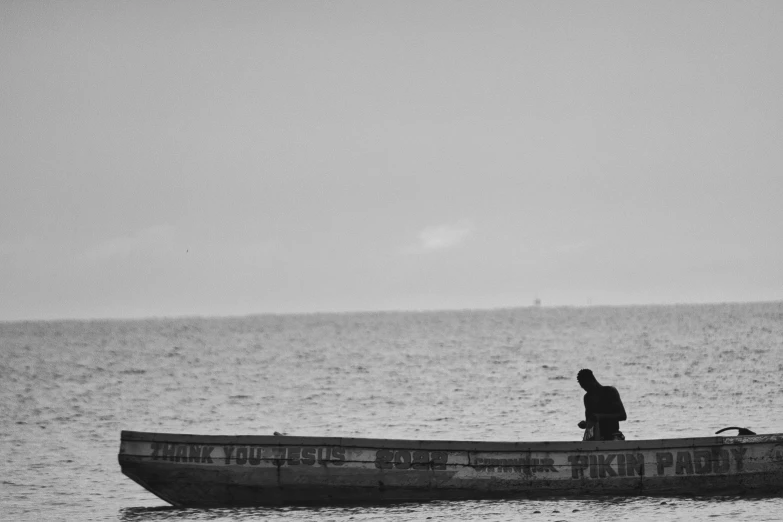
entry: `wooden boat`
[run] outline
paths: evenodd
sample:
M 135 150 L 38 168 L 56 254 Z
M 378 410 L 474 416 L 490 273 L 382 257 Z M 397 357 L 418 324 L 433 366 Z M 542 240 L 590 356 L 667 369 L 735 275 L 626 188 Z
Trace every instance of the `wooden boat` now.
M 210 436 L 122 431 L 119 460 L 123 473 L 151 492 L 175 506 L 215 506 L 311 504 L 558 495 L 635 495 L 723 494 L 739 492 L 783 494 L 783 434 L 625 441 L 535 442 L 487 442 L 280 436 Z

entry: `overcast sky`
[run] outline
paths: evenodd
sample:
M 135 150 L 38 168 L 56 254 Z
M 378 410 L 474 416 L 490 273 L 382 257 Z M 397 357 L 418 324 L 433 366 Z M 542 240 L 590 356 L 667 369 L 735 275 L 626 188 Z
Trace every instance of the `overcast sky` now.
M 567 305 L 781 300 L 783 291 L 783 1 L 489 1 L 48 2 L 4 0 L 0 10 L 0 320 L 527 306 L 538 296 L 545 305 Z

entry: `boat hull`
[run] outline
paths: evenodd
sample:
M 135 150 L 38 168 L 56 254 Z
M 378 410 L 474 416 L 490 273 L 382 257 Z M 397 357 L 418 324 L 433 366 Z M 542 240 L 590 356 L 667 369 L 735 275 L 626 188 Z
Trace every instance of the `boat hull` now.
M 268 436 L 210 436 L 165 434 L 122 431 L 119 460 L 123 473 L 167 502 L 177 506 L 219 506 L 309 504 L 539 496 L 724 494 L 743 492 L 783 494 L 783 434 L 633 441 L 515 442 L 423 441 L 347 438 Z

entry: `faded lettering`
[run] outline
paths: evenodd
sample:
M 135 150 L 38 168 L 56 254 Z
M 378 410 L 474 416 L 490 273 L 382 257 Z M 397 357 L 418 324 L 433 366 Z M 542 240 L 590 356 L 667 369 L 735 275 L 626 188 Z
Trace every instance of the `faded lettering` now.
M 589 460 L 587 456 L 576 455 L 578 456 L 568 456 L 568 460 L 571 465 L 572 475 L 572 479 L 580 479 L 584 478 L 584 471 L 588 468 Z
M 712 461 L 711 452 L 707 450 L 702 450 L 700 451 L 695 451 L 693 461 L 694 466 L 694 470 L 696 474 L 708 474 L 712 472 Z
M 636 476 L 643 476 L 645 468 L 644 463 L 644 454 L 624 454 L 625 466 L 625 471 L 624 475 L 629 477 Z M 623 458 L 623 455 L 619 456 Z
M 409 469 L 411 462 L 411 452 L 402 450 L 404 451 L 395 451 L 394 460 L 394 465 L 396 469 Z
M 673 458 L 672 453 L 668 452 L 660 452 L 656 454 L 657 468 L 657 475 L 661 476 L 665 474 L 665 468 L 673 466 Z
M 746 448 L 741 447 L 739 448 L 731 448 L 731 452 L 735 459 L 736 467 L 737 471 L 742 471 L 743 467 L 743 460 L 744 456 L 747 451 Z
M 375 467 L 381 469 L 391 469 L 393 466 L 394 450 L 378 450 L 376 453 Z
M 426 470 L 445 470 L 448 458 L 448 454 L 445 452 L 419 450 L 415 451 L 383 449 L 376 451 L 375 467 L 379 469 L 396 469 L 405 470 L 410 469 L 423 471 Z
M 213 446 L 203 446 L 202 448 L 201 459 L 201 463 L 213 463 L 211 456 L 211 454 L 215 447 Z
M 292 447 L 288 448 L 287 463 L 290 466 L 300 465 L 301 453 L 301 447 Z
M 554 460 L 547 458 L 535 458 L 526 457 L 522 458 L 477 458 L 474 467 L 478 472 L 495 473 L 523 473 L 526 475 L 531 475 L 536 472 L 559 472 L 554 466 Z
M 225 462 L 226 465 L 230 464 L 230 461 L 232 453 L 234 449 L 234 447 L 230 446 L 224 446 L 223 449 L 224 450 Z
M 584 479 L 587 470 L 590 478 L 600 478 L 632 476 L 636 475 L 640 476 L 644 474 L 644 456 L 641 454 L 624 454 L 615 453 L 611 454 L 583 455 L 568 456 L 567 459 L 571 467 L 571 479 Z
M 681 451 L 677 453 L 675 469 L 675 474 L 679 475 L 684 474 L 692 475 L 694 472 L 692 460 L 690 452 L 686 451 Z
M 446 466 L 448 459 L 448 453 L 439 451 L 434 451 L 430 453 L 430 457 L 432 466 L 433 471 L 446 470 Z
M 243 465 L 247 463 L 248 451 L 248 447 L 241 446 L 236 448 L 235 463 L 238 465 Z
M 182 445 L 162 443 L 151 443 L 152 454 L 151 455 L 152 460 L 164 460 L 176 462 L 191 463 L 212 463 L 211 453 L 215 446 L 189 445 Z
M 176 451 L 176 444 L 172 444 L 162 443 L 162 456 L 164 460 L 174 460 Z
M 301 454 L 302 461 L 301 461 L 303 465 L 311 466 L 315 464 L 315 454 L 316 448 L 310 447 L 306 447 L 302 449 Z
M 248 462 L 252 465 L 259 465 L 261 461 L 263 454 L 263 448 L 259 447 L 254 447 L 250 446 L 248 453 Z
M 331 463 L 337 466 L 343 465 L 345 460 L 345 452 L 344 448 L 337 447 L 332 449 L 332 454 L 333 460 L 329 461 Z
M 598 455 L 599 476 L 602 478 L 607 477 L 613 477 L 619 475 L 612 467 L 612 463 L 617 455 Z
M 423 470 L 427 469 L 429 462 L 429 452 L 425 451 L 414 451 L 412 454 L 412 465 L 413 469 L 419 470 Z
M 201 445 L 190 445 L 188 452 L 188 462 L 194 462 L 198 463 L 201 459 Z
M 671 452 L 660 452 L 656 454 L 657 476 L 666 475 L 666 469 L 673 467 L 675 475 L 688 475 L 725 474 L 731 470 L 731 461 L 733 457 L 735 471 L 742 471 L 744 456 L 747 451 L 746 447 L 731 448 L 730 452 L 721 448 L 687 451 L 677 451 L 676 456 Z
M 345 452 L 344 448 L 318 447 L 287 447 L 239 446 L 222 446 L 222 462 L 226 464 L 258 466 L 264 462 L 276 466 L 292 466 L 301 465 L 312 466 L 316 464 L 341 466 L 345 461 Z M 216 447 L 198 444 L 173 444 L 156 442 L 149 445 L 151 450 L 150 459 L 186 463 L 213 464 L 212 454 Z M 415 463 L 429 465 L 429 458 L 417 455 Z

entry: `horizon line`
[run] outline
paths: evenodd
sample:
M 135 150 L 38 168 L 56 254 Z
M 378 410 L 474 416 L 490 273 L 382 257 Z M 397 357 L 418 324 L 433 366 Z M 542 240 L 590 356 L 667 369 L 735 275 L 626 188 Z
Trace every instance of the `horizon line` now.
M 241 319 L 259 317 L 282 317 L 342 315 L 426 313 L 463 312 L 485 312 L 509 310 L 530 310 L 545 309 L 550 310 L 584 308 L 628 308 L 692 306 L 741 305 L 762 304 L 783 304 L 783 299 L 776 300 L 705 302 L 643 303 L 617 304 L 576 304 L 554 305 L 534 304 L 526 305 L 467 308 L 430 308 L 408 309 L 331 310 L 331 311 L 320 310 L 305 312 L 253 312 L 245 314 L 217 314 L 147 315 L 120 317 L 96 317 L 76 318 L 72 317 L 25 319 L 0 319 L 0 325 L 27 323 L 103 322 L 163 321 L 168 320 L 207 319 Z

